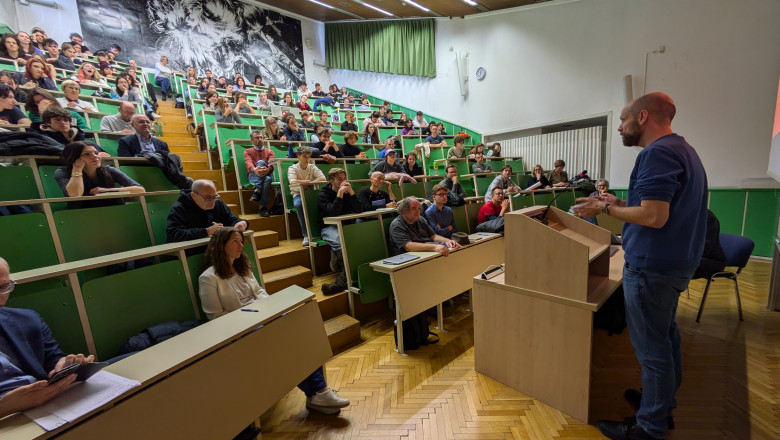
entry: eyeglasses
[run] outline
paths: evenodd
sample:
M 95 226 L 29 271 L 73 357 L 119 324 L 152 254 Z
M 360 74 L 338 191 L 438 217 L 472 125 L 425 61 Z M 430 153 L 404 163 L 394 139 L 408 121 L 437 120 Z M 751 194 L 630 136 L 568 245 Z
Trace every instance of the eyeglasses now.
M 217 194 L 214 196 L 205 196 L 199 193 L 195 192 L 192 192 L 198 195 L 206 201 L 209 202 L 215 201 L 221 197 L 219 196 L 221 195 Z
M 11 293 L 14 289 L 16 284 L 15 281 L 12 280 L 6 284 L 0 285 L 0 295 L 6 295 Z

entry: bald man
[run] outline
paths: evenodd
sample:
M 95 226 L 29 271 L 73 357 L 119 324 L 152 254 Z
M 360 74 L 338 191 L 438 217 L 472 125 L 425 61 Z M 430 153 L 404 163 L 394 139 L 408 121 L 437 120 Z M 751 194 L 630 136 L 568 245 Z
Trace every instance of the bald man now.
M 51 375 L 69 365 L 76 363 L 93 362 L 94 356 L 74 355 L 65 355 L 52 335 L 48 327 L 39 315 L 31 310 L 4 307 L 16 284 L 11 280 L 9 264 L 0 257 L 0 418 L 21 411 L 40 406 L 63 392 L 75 380 L 76 375 L 72 374 L 57 382 L 49 385 L 48 380 Z
M 358 195 L 358 199 L 364 211 L 372 211 L 381 208 L 396 208 L 396 199 L 392 190 L 392 185 L 390 181 L 386 181 L 383 172 L 376 171 L 370 174 L 371 185 L 367 188 L 363 188 Z M 386 192 L 382 190 L 383 185 L 388 190 Z
M 131 123 L 132 118 L 135 113 L 135 107 L 131 102 L 123 101 L 119 106 L 117 114 L 104 116 L 101 121 L 100 127 L 100 131 L 107 132 L 119 132 L 127 134 L 135 134 L 136 132 Z
M 572 209 L 583 218 L 603 213 L 624 221 L 623 244 L 625 255 L 623 282 L 628 329 L 634 350 L 642 368 L 642 391 L 626 390 L 626 398 L 639 407 L 635 418 L 628 418 L 624 421 L 599 421 L 598 426 L 602 433 L 612 439 L 662 439 L 673 425 L 672 411 L 676 406 L 675 394 L 680 385 L 682 373 L 679 332 L 675 319 L 679 293 L 685 290 L 701 259 L 705 240 L 707 216 L 707 176 L 697 153 L 685 140 L 671 130 L 671 122 L 677 111 L 672 99 L 664 93 L 657 92 L 644 95 L 622 108 L 618 130 L 625 146 L 641 146 L 630 178 L 627 200 L 619 200 L 613 195 L 605 194 L 595 198 L 581 198 Z

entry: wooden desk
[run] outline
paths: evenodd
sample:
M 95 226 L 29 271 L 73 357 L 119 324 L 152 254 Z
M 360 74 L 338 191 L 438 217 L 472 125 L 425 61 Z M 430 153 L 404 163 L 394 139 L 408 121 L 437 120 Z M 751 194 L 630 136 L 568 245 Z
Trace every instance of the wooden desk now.
M 504 274 L 490 280 L 474 279 L 473 297 L 475 348 L 475 370 L 585 422 L 588 422 L 591 374 L 591 357 L 593 338 L 593 316 L 622 282 L 623 251 L 619 250 L 609 258 L 609 278 L 600 280 L 587 302 L 504 284 Z M 566 277 L 567 268 L 561 267 L 560 276 Z
M 499 234 L 490 234 L 484 239 L 450 252 L 447 258 L 436 252 L 409 252 L 421 258 L 402 265 L 389 265 L 379 261 L 369 264 L 375 271 L 389 274 L 393 288 L 395 301 L 398 352 L 404 356 L 402 321 L 414 316 L 455 296 L 472 288 L 472 280 L 475 275 L 479 274 L 489 266 L 501 264 L 504 259 L 504 237 Z M 438 319 L 439 328 L 443 330 L 441 308 L 439 308 Z
M 233 437 L 332 356 L 322 319 L 313 293 L 296 286 L 292 286 L 246 308 L 258 309 L 258 313 L 235 311 L 161 343 L 109 366 L 106 370 L 124 377 L 140 381 L 142 385 L 87 415 L 54 431 L 46 432 L 22 413 L 0 419 L 0 439 L 43 439 L 55 436 L 66 439 L 124 439 L 157 438 L 220 439 Z

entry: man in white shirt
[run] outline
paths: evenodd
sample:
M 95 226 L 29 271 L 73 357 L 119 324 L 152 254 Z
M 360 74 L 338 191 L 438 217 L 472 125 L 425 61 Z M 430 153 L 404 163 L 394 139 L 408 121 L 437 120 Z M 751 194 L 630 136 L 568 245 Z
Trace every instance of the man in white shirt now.
M 418 111 L 415 118 L 413 119 L 412 123 L 414 127 L 419 128 L 424 128 L 428 127 L 428 123 L 423 117 L 423 113 L 420 111 Z

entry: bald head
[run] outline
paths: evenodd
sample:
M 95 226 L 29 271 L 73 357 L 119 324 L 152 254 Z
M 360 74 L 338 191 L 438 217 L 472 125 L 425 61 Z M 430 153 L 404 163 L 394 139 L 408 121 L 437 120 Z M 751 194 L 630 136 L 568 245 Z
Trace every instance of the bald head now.
M 206 188 L 212 189 L 216 191 L 216 188 L 213 182 L 209 180 L 204 179 L 200 179 L 194 181 L 191 186 L 191 190 L 194 192 L 199 192 L 201 189 Z
M 647 111 L 649 118 L 653 119 L 658 125 L 670 125 L 676 113 L 676 107 L 671 97 L 662 92 L 653 92 L 644 95 L 636 99 L 629 104 L 631 112 L 635 117 L 642 110 Z

